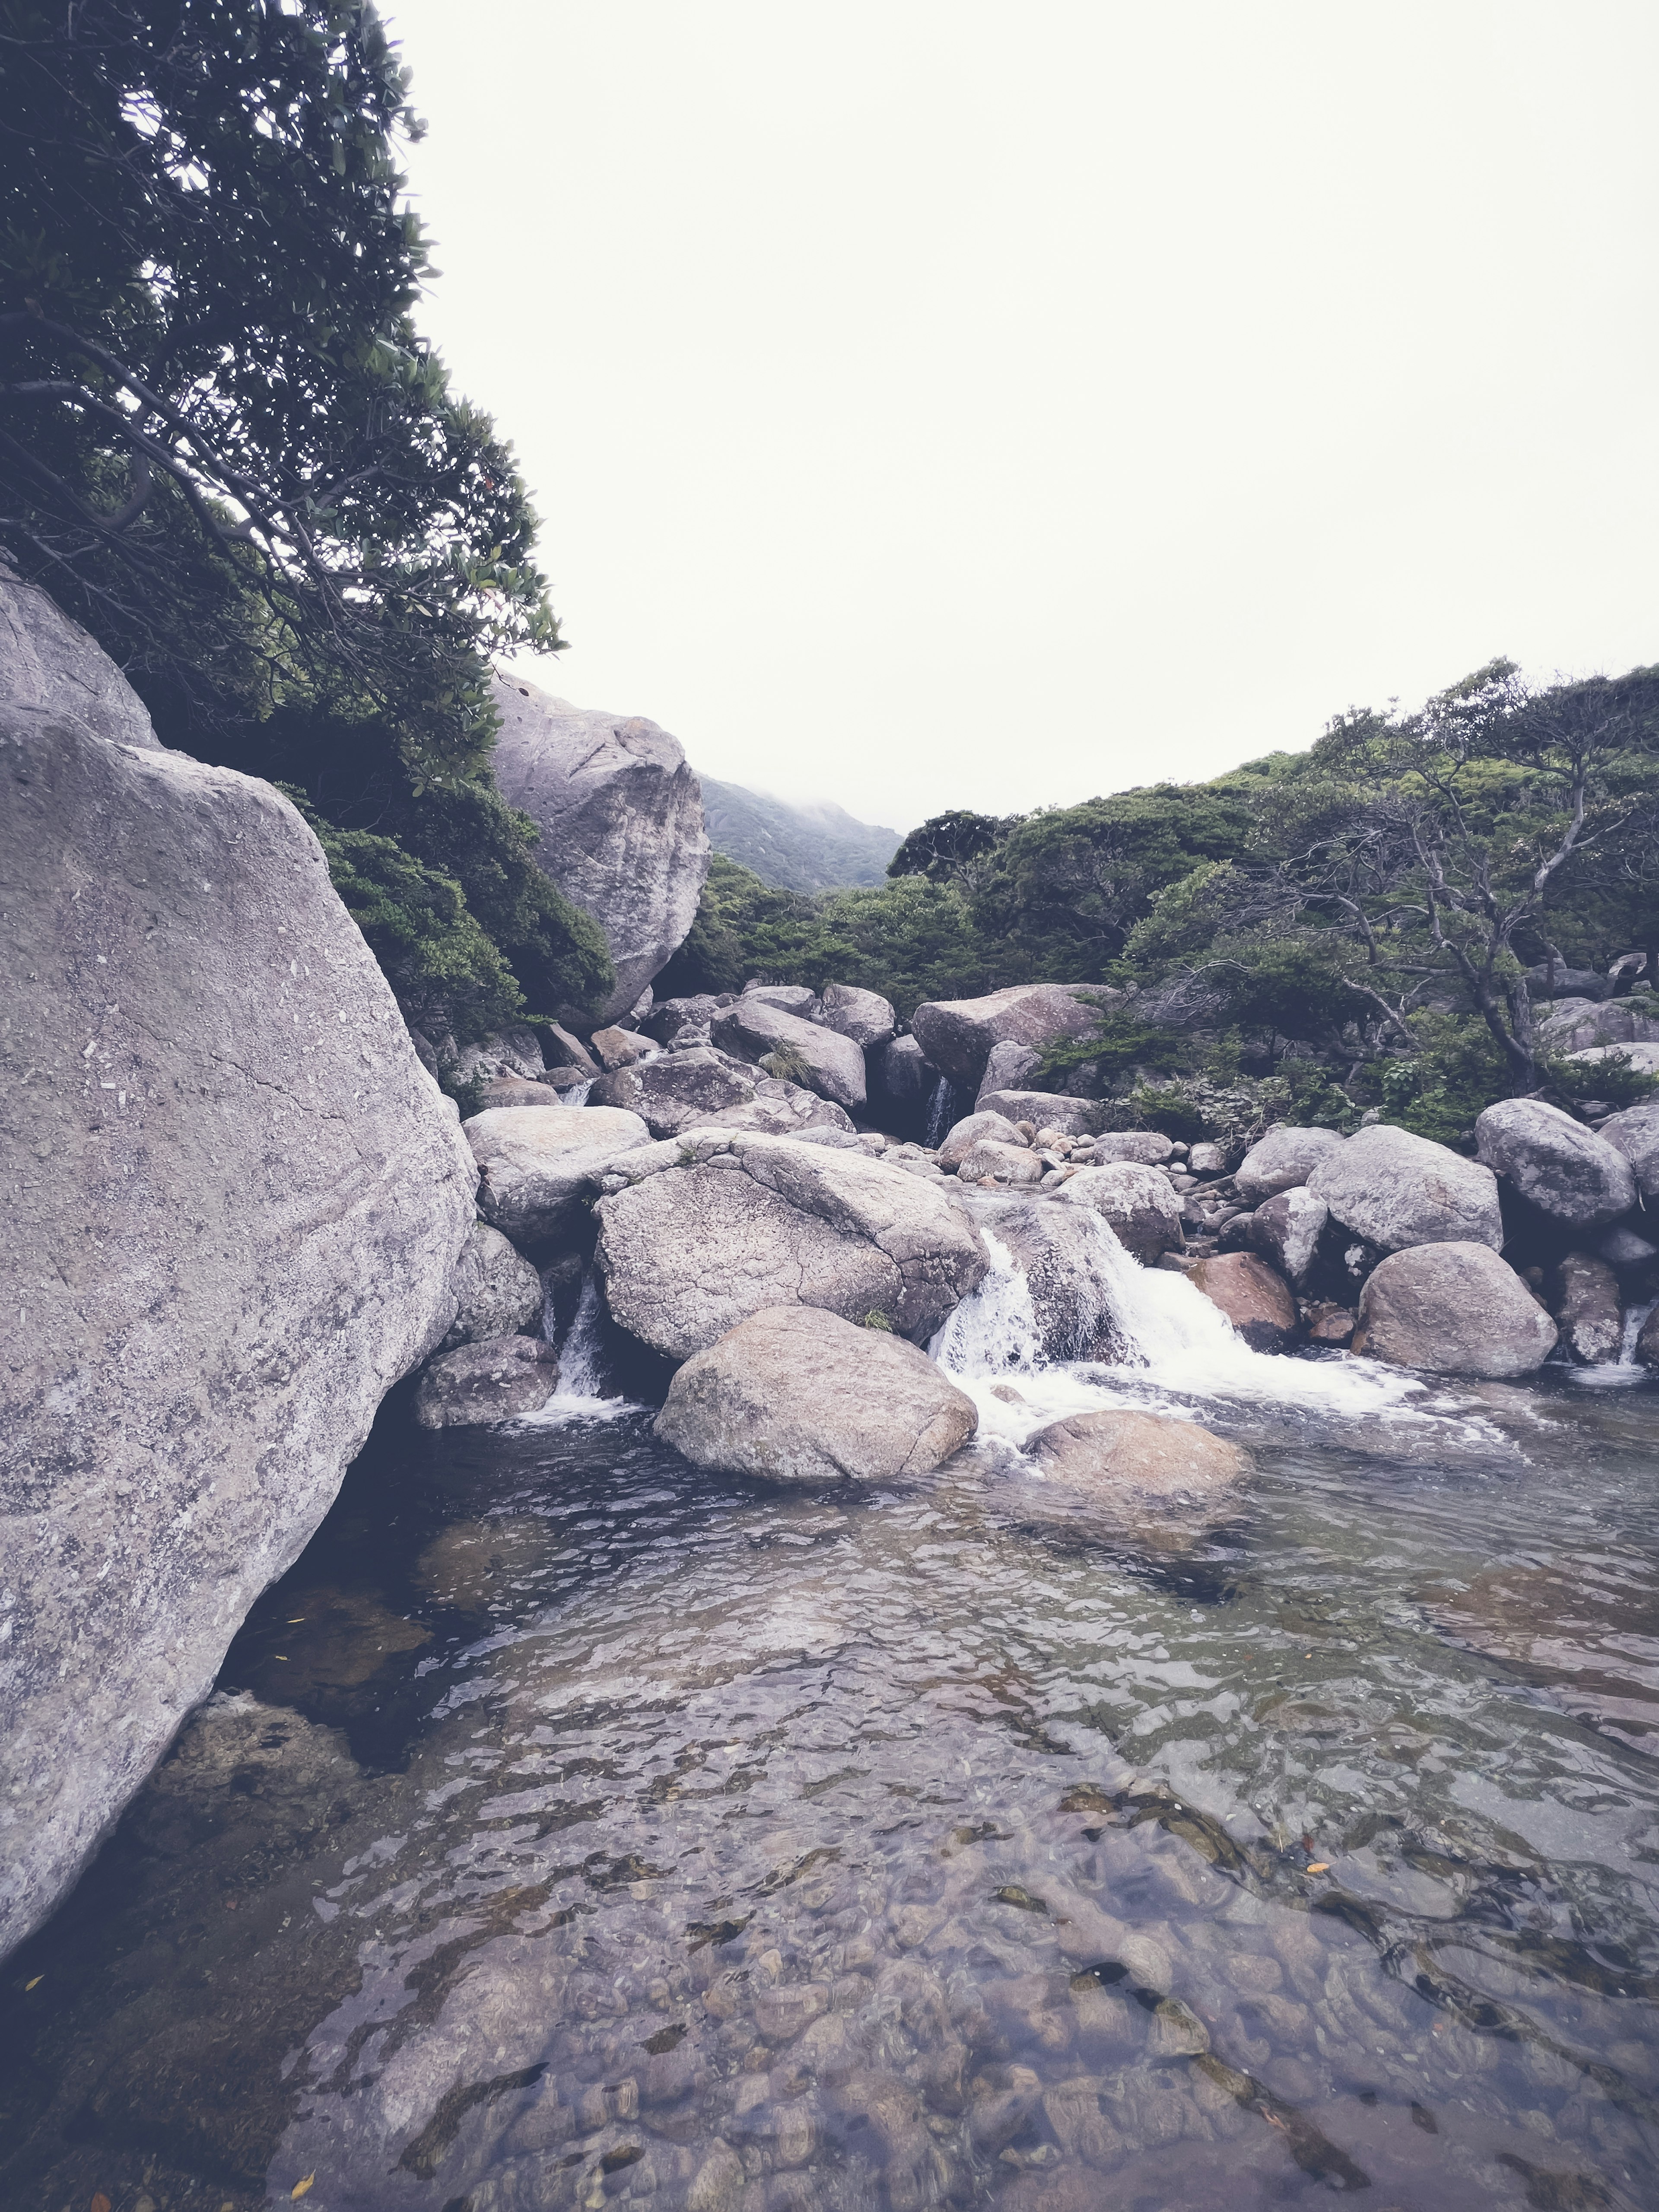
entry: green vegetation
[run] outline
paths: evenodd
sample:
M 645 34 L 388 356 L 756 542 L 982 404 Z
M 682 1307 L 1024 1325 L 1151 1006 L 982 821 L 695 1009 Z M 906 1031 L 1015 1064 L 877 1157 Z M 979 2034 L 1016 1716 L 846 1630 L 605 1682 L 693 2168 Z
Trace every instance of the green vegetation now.
M 0 58 L 0 168 L 13 216 L 0 240 L 0 542 L 125 667 L 169 744 L 300 788 L 333 837 L 329 852 L 400 989 L 463 1041 L 516 992 L 537 1011 L 588 1000 L 612 980 L 605 946 L 530 858 L 535 835 L 494 789 L 489 654 L 509 647 L 556 650 L 562 641 L 531 552 L 537 525 L 511 454 L 487 417 L 457 394 L 412 320 L 431 258 L 418 221 L 404 207 L 398 143 L 418 136 L 405 70 L 368 0 L 84 0 L 72 9 L 16 0 Z

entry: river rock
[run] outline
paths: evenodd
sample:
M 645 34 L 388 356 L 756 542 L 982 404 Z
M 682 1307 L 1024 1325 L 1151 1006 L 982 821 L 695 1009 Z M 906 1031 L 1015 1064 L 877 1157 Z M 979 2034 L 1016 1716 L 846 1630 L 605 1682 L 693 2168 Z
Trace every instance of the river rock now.
M 1164 1166 L 1174 1158 L 1174 1148 L 1170 1139 L 1160 1133 L 1146 1131 L 1105 1132 L 1095 1137 L 1090 1147 L 1094 1164 L 1104 1165 L 1118 1162 L 1130 1162 L 1150 1166 Z
M 1043 1054 L 1029 1046 L 1009 1038 L 993 1046 L 987 1057 L 975 1101 L 976 1108 L 984 1103 L 986 1093 L 1019 1089 L 1039 1067 Z
M 824 987 L 815 1018 L 819 1024 L 848 1038 L 866 1053 L 887 1043 L 894 1036 L 897 1020 L 891 1003 L 879 994 L 834 981 Z
M 952 1126 L 938 1148 L 938 1163 L 946 1172 L 956 1170 L 975 1145 L 983 1140 L 1018 1146 L 1024 1143 L 1014 1121 L 989 1110 L 974 1112 Z
M 1124 1249 L 1145 1264 L 1154 1261 L 1163 1253 L 1178 1250 L 1182 1242 L 1182 1205 L 1166 1175 L 1156 1168 L 1127 1161 L 1081 1169 L 1060 1188 L 1060 1202 L 1088 1206 L 1109 1223 Z
M 611 1314 L 625 1331 L 672 1359 L 684 1360 L 756 1311 L 790 1304 L 822 1309 L 858 1323 L 877 1312 L 900 1334 L 924 1340 L 984 1276 L 989 1261 L 968 1212 L 945 1190 L 866 1154 L 738 1132 L 724 1151 L 688 1167 L 665 1165 L 599 1203 L 598 1267 Z
M 1475 1242 L 1500 1249 L 1504 1236 L 1496 1179 L 1488 1167 L 1399 1127 L 1380 1124 L 1361 1129 L 1324 1155 L 1308 1178 L 1307 1188 L 1325 1203 L 1337 1223 L 1384 1253 L 1432 1243 Z
M 1124 1357 L 1127 1345 L 1117 1317 L 1125 1261 L 1108 1228 L 1091 1209 L 1009 1198 L 975 1201 L 975 1218 L 1003 1245 L 1028 1285 L 1039 1339 L 1036 1350 L 1049 1361 L 1115 1360 Z
M 597 921 L 605 934 L 617 974 L 617 986 L 597 1014 L 602 1023 L 628 1013 L 684 939 L 695 918 L 710 857 L 699 786 L 677 739 L 649 720 L 581 708 L 543 692 L 513 673 L 496 678 L 493 696 L 501 720 L 493 757 L 497 784 L 508 803 L 532 816 L 542 833 L 535 858 L 569 900 Z
M 776 1071 L 852 1112 L 862 1111 L 866 1101 L 865 1060 L 861 1049 L 849 1038 L 780 1008 L 759 993 L 748 993 L 721 1011 L 711 1023 L 711 1036 L 715 1045 L 751 1060 L 777 1053 L 792 1064 Z
M 1024 1449 L 1046 1479 L 1084 1492 L 1091 1508 L 1103 1509 L 1111 1520 L 1133 1525 L 1222 1503 L 1251 1469 L 1250 1457 L 1242 1448 L 1187 1420 L 1139 1411 L 1117 1409 L 1073 1415 L 1037 1431 Z
M 1030 1121 L 1074 1139 L 1088 1135 L 1097 1128 L 1104 1109 L 1096 1102 L 1046 1092 L 1008 1088 L 981 1091 L 975 1111 L 996 1113 L 1013 1123 Z M 1142 1158 L 1139 1152 L 1113 1156 Z M 1167 1139 L 1164 1153 L 1159 1157 L 1168 1158 Z
M 520 1245 L 540 1251 L 567 1239 L 580 1221 L 585 1194 L 611 1158 L 650 1141 L 647 1124 L 637 1114 L 611 1107 L 561 1108 L 553 1112 L 531 1113 L 497 1109 L 477 1114 L 461 1125 L 481 1173 L 477 1206 L 487 1222 Z
M 1627 1224 L 1621 1224 L 1602 1232 L 1594 1242 L 1595 1254 L 1618 1269 L 1630 1270 L 1644 1267 L 1659 1257 L 1659 1247 Z
M 1500 1379 L 1533 1372 L 1542 1364 L 1557 1344 L 1557 1328 L 1520 1279 L 1484 1240 L 1424 1243 L 1386 1256 L 1368 1278 L 1362 1291 L 1353 1350 L 1400 1366 Z
M 526 1330 L 539 1322 L 544 1303 L 542 1274 L 499 1231 L 481 1222 L 474 1222 L 452 1273 L 450 1288 L 455 1297 L 455 1316 L 440 1348 L 446 1352 L 461 1345 Z
M 611 1072 L 630 1066 L 651 1054 L 656 1048 L 653 1038 L 614 1024 L 593 1030 L 591 1041 L 592 1051 L 605 1071 Z
M 1012 987 L 975 999 L 923 1003 L 915 1009 L 911 1027 L 928 1057 L 951 1080 L 976 1094 L 993 1047 L 1007 1041 L 1037 1050 L 1059 1039 L 1085 1035 L 1097 1025 L 1100 1017 L 1097 1001 L 1109 1001 L 1119 994 L 1099 987 L 1031 984 Z
M 331 884 L 321 848 L 294 808 L 267 784 L 149 744 L 110 742 L 94 726 L 138 734 L 143 712 L 90 639 L 61 670 L 61 706 L 0 708 L 0 856 L 8 1004 L 0 1036 L 0 1143 L 7 1192 L 7 1358 L 0 1365 L 0 1497 L 7 1519 L 7 1638 L 0 1646 L 9 1793 L 0 1799 L 0 1951 L 22 1937 L 63 1894 L 189 1712 L 208 1692 L 229 1643 L 258 1593 L 295 1560 L 326 1512 L 388 1389 L 440 1342 L 453 1315 L 451 1273 L 472 1221 L 475 1171 L 449 1107 L 417 1059 L 386 981 Z M 31 629 L 41 681 L 52 685 L 52 639 Z
M 766 983 L 757 978 L 745 983 L 742 996 L 805 1019 L 815 1017 L 820 1005 L 817 995 L 809 987 Z
M 841 1133 L 854 1142 L 853 1121 L 841 1107 L 811 1091 L 767 1074 L 709 1046 L 673 1053 L 602 1078 L 589 1093 L 589 1105 L 618 1106 L 640 1115 L 655 1139 L 671 1138 L 690 1127 L 714 1126 L 750 1128 L 763 1133 L 787 1135 L 817 1131 Z
M 1650 1077 L 1659 1076 L 1659 1042 L 1646 1042 L 1589 1048 L 1575 1052 L 1567 1056 L 1577 1063 L 1597 1068 L 1608 1062 L 1638 1074 Z
M 957 1163 L 957 1173 L 963 1182 L 979 1182 L 988 1176 L 997 1182 L 1017 1186 L 1039 1183 L 1047 1171 L 1044 1162 L 1034 1150 L 1020 1142 L 1003 1142 L 988 1136 L 977 1137 Z
M 1265 1200 L 1250 1217 L 1249 1241 L 1255 1250 L 1297 1290 L 1304 1289 L 1314 1271 L 1321 1240 L 1330 1216 L 1326 1204 L 1304 1186 L 1293 1186 Z
M 1484 1109 L 1475 1122 L 1478 1157 L 1483 1164 L 1505 1176 L 1523 1198 L 1552 1221 L 1571 1229 L 1593 1229 L 1610 1224 L 1633 1206 L 1637 1194 L 1636 1174 L 1624 1152 L 1583 1126 L 1564 1111 L 1539 1099 L 1503 1100 Z
M 787 1481 L 816 1483 L 836 1479 L 881 1481 L 930 1472 L 973 1436 L 978 1426 L 976 1407 L 917 1346 L 878 1328 L 857 1327 L 835 1314 L 793 1305 L 762 1309 L 678 1369 L 654 1433 L 699 1467 Z
M 1279 1127 L 1272 1129 L 1244 1155 L 1235 1177 L 1241 1203 L 1251 1208 L 1285 1190 L 1306 1184 L 1315 1168 L 1340 1148 L 1344 1139 L 1334 1131 L 1324 1128 Z
M 1559 1326 L 1561 1342 L 1577 1364 L 1595 1365 L 1617 1362 L 1623 1340 L 1623 1314 L 1618 1279 L 1612 1266 L 1605 1260 L 1579 1249 L 1565 1255 L 1555 1271 L 1551 1304 Z
M 533 1031 L 518 1025 L 486 1036 L 463 1048 L 455 1059 L 455 1078 L 461 1082 L 482 1082 L 508 1077 L 535 1081 L 546 1071 L 542 1048 Z M 590 1060 L 587 1072 L 598 1073 Z
M 1200 1261 L 1188 1273 L 1188 1279 L 1224 1313 L 1241 1337 L 1255 1351 L 1268 1352 L 1285 1350 L 1294 1339 L 1298 1318 L 1295 1301 L 1284 1279 L 1261 1258 L 1250 1253 L 1230 1253 Z
M 40 714 L 84 735 L 148 750 L 161 750 L 147 708 L 116 665 L 40 586 L 20 580 L 0 553 L 0 718 L 8 726 Z
M 1601 1139 L 1621 1153 L 1629 1163 L 1643 1199 L 1659 1198 L 1659 1100 L 1644 1102 L 1616 1113 L 1602 1123 L 1597 1133 Z
M 541 1339 L 517 1334 L 504 1334 L 465 1344 L 434 1359 L 424 1372 L 415 1397 L 415 1418 L 420 1425 L 429 1430 L 492 1424 L 541 1409 L 556 1390 L 559 1372 L 554 1348 Z
M 510 1109 L 558 1107 L 562 1103 L 557 1089 L 549 1084 L 512 1075 L 499 1075 L 480 1083 L 477 1092 L 480 1110 Z

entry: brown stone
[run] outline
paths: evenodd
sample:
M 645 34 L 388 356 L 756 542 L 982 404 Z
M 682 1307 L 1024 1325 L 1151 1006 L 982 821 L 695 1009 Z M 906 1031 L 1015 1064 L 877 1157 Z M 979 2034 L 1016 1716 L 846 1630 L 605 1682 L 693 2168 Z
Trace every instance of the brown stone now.
M 1354 1310 L 1326 1302 L 1311 1307 L 1308 1317 L 1308 1333 L 1310 1342 L 1344 1346 L 1349 1344 L 1357 1326 L 1358 1316 Z
M 1045 1477 L 1087 1492 L 1089 1504 L 1107 1508 L 1113 1518 L 1133 1523 L 1208 1504 L 1242 1479 L 1252 1464 L 1243 1449 L 1188 1420 L 1127 1409 L 1073 1415 L 1039 1431 L 1026 1447 Z
M 1276 1270 L 1254 1254 L 1229 1252 L 1204 1261 L 1190 1273 L 1190 1280 L 1218 1306 L 1251 1348 L 1266 1352 L 1284 1350 L 1295 1336 L 1297 1322 L 1297 1307 L 1290 1288 Z

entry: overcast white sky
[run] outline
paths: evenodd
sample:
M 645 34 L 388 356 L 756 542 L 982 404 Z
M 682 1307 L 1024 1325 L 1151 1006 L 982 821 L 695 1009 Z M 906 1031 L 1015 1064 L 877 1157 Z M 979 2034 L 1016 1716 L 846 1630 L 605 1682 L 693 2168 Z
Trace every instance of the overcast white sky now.
M 532 678 L 579 702 L 655 718 L 708 772 L 903 827 L 949 804 L 1020 811 L 1164 777 L 1199 778 L 1276 746 L 1303 747 L 1347 703 L 1419 699 L 1500 651 L 1546 674 L 1659 660 L 1659 11 L 1650 0 L 386 0 L 431 127 L 411 173 L 444 271 L 422 319 L 468 391 L 514 441 L 544 522 L 541 550 L 571 649 Z

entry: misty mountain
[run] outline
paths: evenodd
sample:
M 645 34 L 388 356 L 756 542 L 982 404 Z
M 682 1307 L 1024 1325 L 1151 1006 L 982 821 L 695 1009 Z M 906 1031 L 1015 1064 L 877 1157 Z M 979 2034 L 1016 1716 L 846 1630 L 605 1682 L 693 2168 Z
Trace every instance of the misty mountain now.
M 700 774 L 705 817 L 714 849 L 748 868 L 769 885 L 807 892 L 880 884 L 902 838 L 896 830 L 861 823 L 834 803 L 797 805 Z

